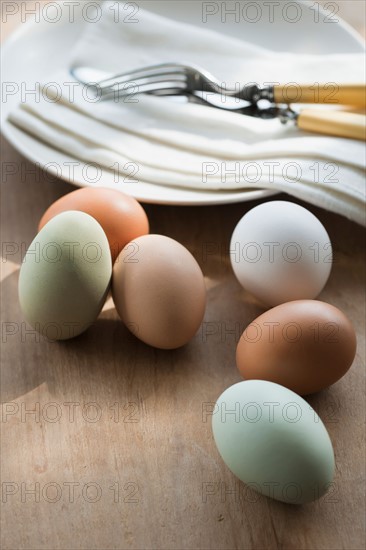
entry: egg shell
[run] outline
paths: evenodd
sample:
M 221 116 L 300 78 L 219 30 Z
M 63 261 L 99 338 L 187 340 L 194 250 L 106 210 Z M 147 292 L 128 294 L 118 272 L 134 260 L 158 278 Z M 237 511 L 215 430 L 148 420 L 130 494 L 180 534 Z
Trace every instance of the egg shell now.
M 326 428 L 313 409 L 301 397 L 280 385 L 264 381 L 251 380 L 238 383 L 228 388 L 218 399 L 213 412 L 212 425 L 214 439 L 221 457 L 232 472 L 241 480 L 259 493 L 287 503 L 300 504 L 312 501 L 322 496 L 328 489 L 334 474 L 334 455 L 332 445 Z
M 338 308 L 324 302 L 313 300 L 300 300 L 286 303 L 269 310 L 253 321 L 244 331 L 237 345 L 236 356 L 237 367 L 244 379 L 258 379 L 271 381 L 282 385 L 301 395 L 313 393 L 325 388 L 339 380 L 350 368 L 354 359 L 357 345 L 355 331 L 351 322 Z
M 117 310 L 122 320 L 136 336 L 144 342 L 157 348 L 168 349 L 177 348 L 187 343 L 196 333 L 202 321 L 205 312 L 206 292 L 203 275 L 197 262 L 187 249 L 175 240 L 161 235 L 147 235 L 138 238 L 124 248 L 114 265 L 112 287 L 113 299 Z
M 285 201 L 270 201 L 259 205 L 247 212 L 235 227 L 230 244 L 230 257 L 233 270 L 238 280 L 243 287 L 264 303 L 273 306 L 292 300 L 317 298 L 327 281 L 332 267 L 332 247 L 329 236 L 321 222 L 308 210 L 296 204 Z
M 19 298 L 22 311 L 29 324 L 49 339 L 67 339 L 83 332 L 95 321 L 104 304 L 109 289 L 112 271 L 112 263 L 108 240 L 100 224 L 91 216 L 82 212 L 69 211 L 60 214 L 51 219 L 38 234 L 31 244 L 23 260 L 19 280 Z
M 46 211 L 42 217 L 39 224 L 39 230 L 43 228 L 46 223 L 56 215 L 62 212 L 70 210 L 82 211 L 90 215 L 96 219 L 102 227 L 106 234 L 109 242 L 113 262 L 116 259 L 119 253 L 127 243 L 137 237 L 149 233 L 149 223 L 145 212 L 141 205 L 132 197 L 120 191 L 102 187 L 94 188 L 87 187 L 79 189 L 65 195 L 51 205 Z

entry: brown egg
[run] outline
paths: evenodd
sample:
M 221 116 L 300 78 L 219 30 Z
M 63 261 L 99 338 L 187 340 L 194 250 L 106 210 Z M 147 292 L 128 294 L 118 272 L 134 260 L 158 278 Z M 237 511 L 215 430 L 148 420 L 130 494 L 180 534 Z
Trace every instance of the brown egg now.
M 329 386 L 341 378 L 351 366 L 356 352 L 356 337 L 354 329 L 348 318 L 337 308 L 324 302 L 313 300 L 299 300 L 282 304 L 269 310 L 261 315 L 246 328 L 239 341 L 236 352 L 237 366 L 243 378 L 265 380 L 280 384 L 301 395 L 313 393 Z
M 122 320 L 135 335 L 144 342 L 157 348 L 168 349 L 177 348 L 187 343 L 196 333 L 202 321 L 205 312 L 206 292 L 203 275 L 197 262 L 187 249 L 175 240 L 161 235 L 146 235 L 136 239 L 124 248 L 115 262 L 113 270 L 112 287 L 113 301 Z
M 136 238 L 149 232 L 149 223 L 145 212 L 141 205 L 132 197 L 120 191 L 101 187 L 95 188 L 88 187 L 79 189 L 65 195 L 51 205 L 44 214 L 40 221 L 38 231 L 53 217 L 62 212 L 70 210 L 82 211 L 90 215 L 96 219 L 102 227 L 108 239 L 111 250 L 112 259 L 114 262 L 119 253 L 127 243 Z

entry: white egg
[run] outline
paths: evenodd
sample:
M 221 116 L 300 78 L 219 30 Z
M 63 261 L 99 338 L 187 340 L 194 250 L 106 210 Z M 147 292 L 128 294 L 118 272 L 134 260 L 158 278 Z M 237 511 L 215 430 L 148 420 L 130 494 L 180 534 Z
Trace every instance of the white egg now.
M 299 205 L 284 201 L 270 201 L 254 208 L 244 215 L 237 225 L 233 233 L 230 245 L 230 258 L 235 275 L 242 286 L 266 304 L 274 306 L 289 301 L 301 299 L 312 299 L 318 296 L 328 279 L 332 264 L 332 247 L 329 236 L 321 222 L 310 212 Z

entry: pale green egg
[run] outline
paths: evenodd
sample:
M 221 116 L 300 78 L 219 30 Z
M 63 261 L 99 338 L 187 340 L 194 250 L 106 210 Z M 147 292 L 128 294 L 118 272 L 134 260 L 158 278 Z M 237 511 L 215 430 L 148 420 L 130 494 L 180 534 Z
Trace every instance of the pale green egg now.
M 308 403 L 298 395 L 284 387 L 274 383 L 260 380 L 249 380 L 232 385 L 219 397 L 213 412 L 212 424 L 214 437 L 219 452 L 225 463 L 238 478 L 258 492 L 281 501 L 289 503 L 302 504 L 319 498 L 329 489 L 334 473 L 334 455 L 332 446 L 327 430 L 318 416 Z
M 19 300 L 25 318 L 32 327 L 49 339 L 67 339 L 82 333 L 95 321 L 103 306 L 108 292 L 112 273 L 112 263 L 108 240 L 100 224 L 90 215 L 77 211 L 67 211 L 56 216 L 47 223 L 32 242 L 23 260 L 20 272 L 19 285 Z

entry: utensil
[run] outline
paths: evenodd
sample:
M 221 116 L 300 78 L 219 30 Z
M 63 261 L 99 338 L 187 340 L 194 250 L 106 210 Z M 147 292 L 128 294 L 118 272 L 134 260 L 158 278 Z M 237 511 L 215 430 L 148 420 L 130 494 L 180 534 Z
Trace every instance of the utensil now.
M 177 95 L 185 96 L 191 101 L 202 103 L 209 106 L 265 119 L 278 117 L 283 124 L 294 120 L 299 128 L 318 133 L 362 140 L 366 140 L 366 119 L 364 115 L 351 112 L 336 110 L 303 109 L 298 113 L 289 107 L 283 108 L 276 106 L 261 108 L 258 104 L 269 103 L 302 103 L 345 104 L 353 107 L 364 108 L 366 101 L 365 86 L 360 84 L 350 85 L 335 85 L 326 84 L 322 86 L 289 84 L 290 85 L 275 85 L 260 87 L 255 84 L 239 86 L 234 89 L 227 88 L 208 72 L 198 68 L 177 63 L 166 63 L 146 67 L 104 78 L 96 82 L 92 82 L 96 70 L 90 68 L 77 66 L 70 69 L 72 76 L 82 83 L 94 89 L 99 98 L 109 99 L 143 93 L 171 96 Z M 239 101 L 239 105 L 234 105 L 233 100 Z M 226 102 L 226 98 L 231 98 L 232 102 Z
M 297 112 L 290 108 L 290 106 L 284 107 L 272 106 L 274 107 L 260 108 L 257 104 L 241 109 L 240 113 L 264 119 L 279 118 L 283 124 L 294 121 L 300 129 L 328 135 L 350 138 L 361 140 L 366 140 L 366 117 L 361 114 L 345 111 L 337 110 L 303 109 Z
M 273 103 L 305 103 L 340 104 L 362 107 L 366 107 L 366 88 L 364 84 L 344 85 L 339 85 L 335 83 L 300 85 L 296 83 L 281 85 L 277 84 L 260 87 L 256 84 L 251 84 L 242 86 L 238 83 L 234 88 L 229 88 L 222 83 L 209 72 L 196 66 L 190 66 L 178 63 L 162 63 L 118 74 L 98 81 L 91 85 L 97 89 L 100 96 L 105 97 L 116 94 L 121 95 L 131 94 L 131 87 L 136 86 L 136 93 L 164 92 L 168 95 L 179 95 L 183 93 L 208 92 L 214 93 L 224 96 L 236 98 L 255 103 L 263 99 L 267 100 Z M 80 82 L 89 85 L 93 80 L 87 77 L 96 72 L 88 67 L 75 66 L 70 69 L 71 74 Z
M 84 4 L 75 5 L 75 16 L 72 26 L 63 18 L 59 21 L 51 23 L 42 17 L 37 24 L 33 17 L 14 31 L 3 47 L 2 77 L 4 81 L 15 83 L 19 90 L 17 94 L 9 95 L 0 112 L 3 134 L 10 143 L 27 158 L 51 173 L 78 186 L 96 186 L 95 182 L 85 177 L 85 162 L 75 163 L 75 158 L 67 152 L 59 150 L 11 123 L 8 117 L 22 99 L 21 94 L 24 88 L 33 90 L 36 82 L 49 82 L 57 63 L 57 71 L 68 72 L 70 64 L 70 52 L 74 50 L 81 36 L 90 26 L 83 13 Z M 301 20 L 295 25 L 290 25 L 283 20 L 282 10 L 274 10 L 274 20 L 264 16 L 255 25 L 246 18 L 239 25 L 233 17 L 228 17 L 226 23 L 220 26 L 220 32 L 229 37 L 241 40 L 245 37 L 247 41 L 275 52 L 285 52 L 290 42 L 292 51 L 301 54 L 364 53 L 364 40 L 337 16 L 338 21 L 331 25 L 322 14 L 314 32 L 314 10 L 301 0 L 293 0 L 302 14 Z M 143 202 L 176 205 L 200 205 L 236 203 L 251 200 L 261 200 L 276 193 L 275 188 L 265 189 L 261 179 L 252 190 L 245 187 L 238 189 L 213 190 L 171 187 L 143 181 L 129 183 L 129 178 L 120 178 L 116 184 L 116 172 L 100 166 L 100 185 L 118 188 Z M 217 30 L 217 17 L 209 17 L 203 25 L 196 10 L 187 9 L 186 2 L 162 2 L 158 0 L 150 0 L 144 4 L 147 9 L 171 19 L 213 31 Z M 345 67 L 339 66 L 339 79 L 343 78 Z M 303 196 L 299 190 L 298 197 Z M 309 35 L 312 39 L 309 45 Z

